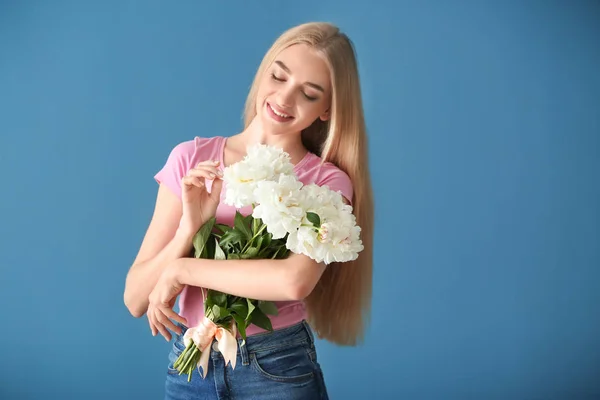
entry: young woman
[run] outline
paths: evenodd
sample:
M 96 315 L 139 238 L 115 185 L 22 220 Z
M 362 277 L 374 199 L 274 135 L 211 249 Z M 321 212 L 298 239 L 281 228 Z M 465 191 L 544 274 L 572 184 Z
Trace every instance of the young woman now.
M 165 391 L 166 399 L 327 399 L 327 392 L 315 349 L 313 330 L 319 337 L 341 345 L 355 345 L 362 341 L 370 310 L 372 275 L 373 200 L 367 156 L 368 152 L 357 64 L 352 43 L 336 26 L 326 23 L 307 23 L 292 28 L 282 34 L 270 48 L 259 67 L 245 105 L 245 126 L 242 132 L 230 137 L 196 137 L 175 146 L 162 169 L 155 176 L 159 186 L 154 213 L 137 256 L 127 275 L 124 297 L 125 304 L 135 318 L 146 314 L 153 335 L 162 334 L 167 341 L 171 339 L 170 331 L 176 334 L 168 365 Z M 353 206 L 364 247 L 356 262 L 320 264 L 303 255 L 292 254 L 285 260 L 207 260 L 188 257 L 192 248 L 191 239 L 203 223 L 215 215 L 219 223 L 232 225 L 235 209 L 223 203 L 222 174 L 224 168 L 242 159 L 248 146 L 257 143 L 273 145 L 289 153 L 296 174 L 302 183 L 316 183 L 341 191 L 346 201 Z M 204 380 L 196 369 L 190 383 L 186 374 L 179 375 L 172 365 L 184 348 L 183 333 L 203 320 L 202 288 L 213 289 L 239 296 L 276 302 L 279 314 L 270 318 L 275 331 L 269 332 L 252 325 L 248 328 L 245 346 L 239 338 L 235 370 L 226 365 L 216 346 L 212 346 L 208 369 Z M 180 316 L 172 310 L 179 294 Z M 241 209 L 246 216 L 251 210 Z

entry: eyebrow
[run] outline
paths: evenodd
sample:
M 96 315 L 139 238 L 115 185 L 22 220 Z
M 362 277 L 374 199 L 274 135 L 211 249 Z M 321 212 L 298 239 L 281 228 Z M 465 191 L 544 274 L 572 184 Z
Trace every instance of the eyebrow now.
M 325 89 L 321 86 L 317 84 L 310 82 L 306 82 L 305 84 L 311 87 L 324 93 L 325 91 Z M 291 74 L 291 71 L 282 61 L 276 60 L 275 63 L 276 64 L 289 74 Z

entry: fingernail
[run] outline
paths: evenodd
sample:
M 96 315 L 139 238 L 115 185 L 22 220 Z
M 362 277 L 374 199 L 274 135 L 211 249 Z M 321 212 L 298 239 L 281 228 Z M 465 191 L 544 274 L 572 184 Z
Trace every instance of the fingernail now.
M 214 178 L 215 176 L 215 174 L 214 173 L 210 173 L 209 176 L 210 178 Z
M 223 176 L 223 172 L 219 170 L 218 172 L 217 172 L 219 176 Z
M 221 161 L 217 160 L 212 161 L 215 163 L 213 164 L 219 164 L 219 162 Z

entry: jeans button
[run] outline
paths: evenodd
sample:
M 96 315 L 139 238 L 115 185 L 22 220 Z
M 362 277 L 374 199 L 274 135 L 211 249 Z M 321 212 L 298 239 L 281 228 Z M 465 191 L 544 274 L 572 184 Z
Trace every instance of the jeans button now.
M 212 346 L 212 349 L 215 351 L 219 351 L 218 346 L 218 342 L 216 341 L 215 340 Z

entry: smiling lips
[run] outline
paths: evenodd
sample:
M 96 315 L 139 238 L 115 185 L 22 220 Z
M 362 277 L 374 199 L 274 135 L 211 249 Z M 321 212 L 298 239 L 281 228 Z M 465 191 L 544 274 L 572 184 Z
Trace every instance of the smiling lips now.
M 270 116 L 275 120 L 279 122 L 286 122 L 292 120 L 294 117 L 280 111 L 276 110 L 272 107 L 270 103 L 267 103 L 267 109 Z

